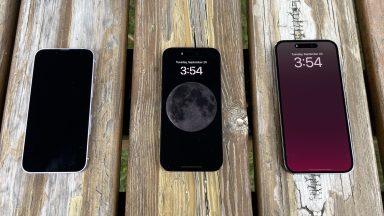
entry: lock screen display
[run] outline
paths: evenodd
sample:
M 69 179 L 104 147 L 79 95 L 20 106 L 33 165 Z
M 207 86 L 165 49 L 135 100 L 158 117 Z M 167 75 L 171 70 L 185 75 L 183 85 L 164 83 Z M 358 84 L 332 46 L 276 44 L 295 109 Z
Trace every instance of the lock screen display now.
M 281 123 L 286 166 L 290 170 L 294 172 L 345 172 L 350 170 L 353 165 L 348 123 L 337 49 L 336 44 L 330 41 L 282 41 L 276 45 L 276 52 L 278 87 L 279 91 Z
M 222 160 L 222 138 L 221 115 L 221 103 L 220 56 L 216 50 L 209 48 L 169 48 L 163 52 L 162 91 L 161 139 L 160 161 L 162 165 L 166 170 L 179 171 L 201 171 L 216 170 L 221 166 Z

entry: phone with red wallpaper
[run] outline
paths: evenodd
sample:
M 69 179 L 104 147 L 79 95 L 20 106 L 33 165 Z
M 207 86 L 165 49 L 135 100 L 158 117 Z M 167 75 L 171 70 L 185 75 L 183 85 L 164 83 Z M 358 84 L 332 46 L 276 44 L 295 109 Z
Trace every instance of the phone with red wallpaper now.
M 279 97 L 281 129 L 285 164 L 287 169 L 296 173 L 322 173 L 349 172 L 353 167 L 353 158 L 348 117 L 345 100 L 337 46 L 334 42 L 327 40 L 307 40 L 303 41 L 279 41 L 275 47 L 277 85 Z

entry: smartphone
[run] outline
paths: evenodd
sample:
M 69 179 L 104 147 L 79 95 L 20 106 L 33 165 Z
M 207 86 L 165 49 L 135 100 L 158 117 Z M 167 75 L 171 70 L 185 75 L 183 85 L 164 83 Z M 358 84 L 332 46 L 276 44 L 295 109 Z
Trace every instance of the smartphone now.
M 218 51 L 212 48 L 168 48 L 163 52 L 162 71 L 162 94 L 161 117 L 161 137 L 160 160 L 162 166 L 165 170 L 172 171 L 214 171 L 220 168 L 223 160 L 222 139 L 221 94 L 220 55 Z
M 348 118 L 345 100 L 337 46 L 334 42 L 327 40 L 306 40 L 304 41 L 279 41 L 275 47 L 276 67 L 280 112 L 281 130 L 285 164 L 287 169 L 296 173 L 318 173 L 349 172 L 353 167 L 353 160 L 350 135 Z
M 92 51 L 84 49 L 44 49 L 38 51 L 35 56 L 29 107 L 22 164 L 23 169 L 27 172 L 39 173 L 50 172 L 77 172 L 82 170 L 86 167 L 91 116 L 90 118 L 92 93 L 94 60 Z

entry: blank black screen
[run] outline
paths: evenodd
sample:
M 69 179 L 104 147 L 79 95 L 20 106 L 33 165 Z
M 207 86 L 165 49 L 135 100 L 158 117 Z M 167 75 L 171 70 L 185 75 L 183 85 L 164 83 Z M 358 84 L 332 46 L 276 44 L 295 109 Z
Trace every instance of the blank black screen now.
M 72 50 L 63 50 L 53 49 L 51 50 L 41 50 L 36 54 L 34 66 L 26 134 L 23 158 L 23 168 L 29 172 L 73 172 L 82 170 L 86 165 L 88 133 L 92 82 L 93 60 L 93 55 L 91 51 L 82 49 Z

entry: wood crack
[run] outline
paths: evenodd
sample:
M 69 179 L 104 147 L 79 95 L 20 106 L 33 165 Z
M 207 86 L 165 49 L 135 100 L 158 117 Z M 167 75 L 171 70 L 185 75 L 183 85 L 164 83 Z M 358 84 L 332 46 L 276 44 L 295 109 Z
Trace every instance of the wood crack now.
M 204 176 L 203 180 L 204 192 L 204 199 L 206 212 L 206 216 L 209 216 L 210 215 L 209 202 L 208 194 L 207 190 L 208 192 L 207 183 L 207 176 L 205 171 L 203 175 Z
M 304 30 L 303 26 L 303 22 L 304 22 L 301 18 L 301 12 L 300 8 L 301 0 L 292 0 L 291 3 L 291 7 L 290 5 L 291 12 L 288 13 L 292 16 L 293 33 L 291 34 L 293 35 L 295 40 L 300 40 L 304 38 L 305 38 Z
M 321 210 L 319 211 L 310 210 L 306 204 L 306 206 L 302 206 L 297 210 L 303 210 L 307 212 L 312 216 L 323 216 L 325 211 L 325 205 L 326 203 L 324 202 Z
M 205 16 L 208 20 L 209 15 L 208 14 L 207 5 L 205 2 L 204 7 Z M 209 45 L 209 38 L 207 35 L 206 39 L 206 43 L 208 47 Z
M 308 176 L 304 176 L 305 182 L 309 182 L 309 184 L 307 186 L 308 190 L 309 188 L 310 198 L 311 200 L 318 199 L 319 197 L 322 193 L 322 187 L 320 181 L 320 175 L 318 174 L 310 174 L 308 178 Z

